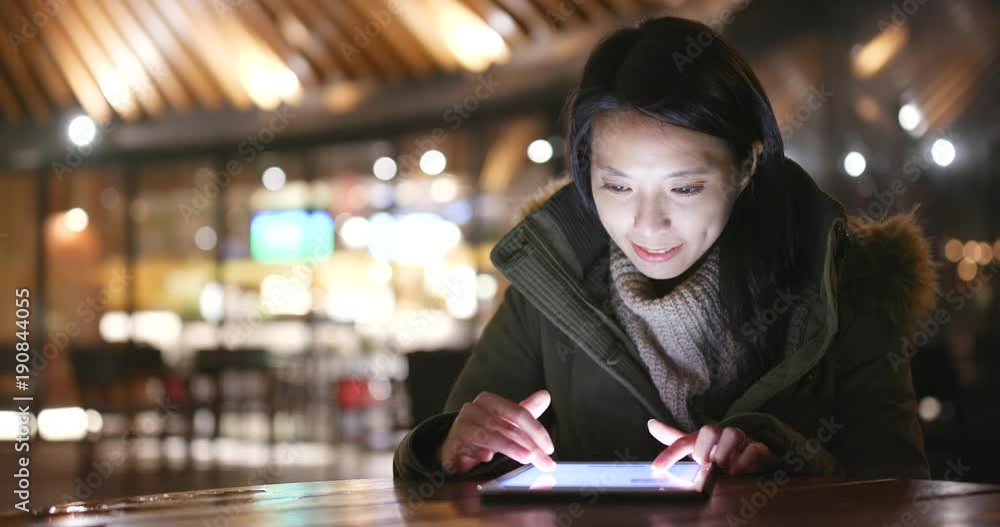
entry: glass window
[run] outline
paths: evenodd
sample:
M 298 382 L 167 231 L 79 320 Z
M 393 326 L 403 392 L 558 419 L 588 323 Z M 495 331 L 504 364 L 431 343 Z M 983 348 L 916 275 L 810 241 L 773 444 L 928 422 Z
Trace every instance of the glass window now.
M 177 354 L 215 345 L 215 334 L 212 324 L 206 323 L 203 313 L 206 286 L 216 280 L 215 254 L 218 249 L 217 200 L 220 190 L 229 185 L 223 171 L 219 171 L 209 160 L 192 160 L 182 162 L 142 165 L 138 171 L 137 192 L 130 211 L 135 224 L 136 240 L 136 312 L 133 316 L 132 330 L 136 340 L 148 342 L 160 348 L 170 358 L 178 358 Z
M 234 160 L 227 163 L 232 169 L 232 182 L 226 192 L 225 213 L 226 231 L 223 246 L 224 267 L 222 284 L 213 284 L 224 297 L 225 320 L 222 335 L 222 344 L 229 348 L 263 347 L 279 355 L 301 353 L 310 344 L 310 332 L 305 320 L 313 307 L 312 273 L 308 262 L 313 258 L 325 259 L 332 249 L 333 219 L 322 208 L 316 213 L 319 197 L 313 192 L 306 178 L 304 162 L 301 154 L 264 152 L 248 162 Z M 220 310 L 205 316 L 218 318 L 224 314 Z

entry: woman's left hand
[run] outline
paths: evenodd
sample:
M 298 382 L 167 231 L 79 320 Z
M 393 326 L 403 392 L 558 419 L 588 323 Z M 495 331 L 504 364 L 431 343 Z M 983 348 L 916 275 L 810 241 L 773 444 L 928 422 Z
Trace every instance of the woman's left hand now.
M 718 467 L 733 475 L 757 473 L 765 471 L 778 460 L 764 443 L 752 440 L 740 428 L 705 425 L 696 432 L 686 434 L 655 419 L 650 419 L 647 424 L 651 434 L 662 443 L 669 446 L 653 461 L 653 470 L 666 470 L 679 460 L 690 454 L 699 465 L 713 460 Z

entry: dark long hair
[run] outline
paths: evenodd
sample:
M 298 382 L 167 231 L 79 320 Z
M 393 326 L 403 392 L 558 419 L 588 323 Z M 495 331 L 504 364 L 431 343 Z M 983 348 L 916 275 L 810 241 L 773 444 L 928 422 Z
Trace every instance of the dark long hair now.
M 761 367 L 771 366 L 781 359 L 781 343 L 785 328 L 779 323 L 768 324 L 765 331 L 747 331 L 747 324 L 759 319 L 773 304 L 780 289 L 798 284 L 795 261 L 800 241 L 796 239 L 794 203 L 783 182 L 784 148 L 778 124 L 762 86 L 744 59 L 717 33 L 699 22 L 673 17 L 661 17 L 643 21 L 636 27 L 619 29 L 601 41 L 589 56 L 580 82 L 567 101 L 564 115 L 567 119 L 566 157 L 575 186 L 587 207 L 597 214 L 590 182 L 595 118 L 604 111 L 634 110 L 664 122 L 721 138 L 728 145 L 737 175 L 747 174 L 754 140 L 762 141 L 763 150 L 749 184 L 736 200 L 728 222 L 720 236 L 720 290 L 723 300 L 723 316 L 733 334 Z

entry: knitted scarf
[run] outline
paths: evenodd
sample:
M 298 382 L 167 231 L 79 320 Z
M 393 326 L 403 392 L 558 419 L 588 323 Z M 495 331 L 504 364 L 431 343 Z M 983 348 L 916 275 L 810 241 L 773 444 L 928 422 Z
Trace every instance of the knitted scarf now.
M 678 427 L 688 432 L 696 431 L 702 424 L 720 419 L 732 401 L 741 395 L 752 379 L 747 371 L 742 350 L 723 323 L 719 290 L 719 245 L 715 245 L 695 269 L 685 274 L 681 281 L 664 293 L 664 282 L 651 279 L 640 272 L 612 240 L 610 245 L 609 263 L 611 283 L 611 304 L 615 315 L 636 347 L 663 401 Z

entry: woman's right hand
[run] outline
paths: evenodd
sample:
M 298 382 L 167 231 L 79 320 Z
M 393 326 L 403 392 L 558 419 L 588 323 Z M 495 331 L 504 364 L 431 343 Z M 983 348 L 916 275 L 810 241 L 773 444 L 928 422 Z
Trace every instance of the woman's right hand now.
M 553 470 L 556 464 L 549 456 L 555 450 L 546 428 L 536 419 L 548 408 L 552 396 L 545 390 L 539 390 L 519 403 L 515 403 L 490 392 L 481 392 L 473 401 L 463 405 L 438 452 L 438 459 L 445 471 L 452 474 L 463 474 L 479 464 L 491 461 L 496 453 L 503 454 L 523 464 L 532 464 L 545 471 Z

